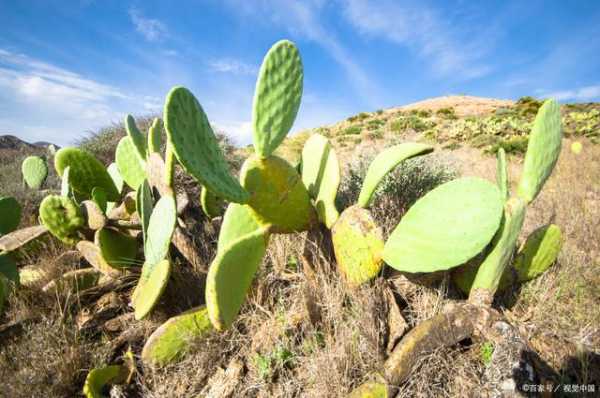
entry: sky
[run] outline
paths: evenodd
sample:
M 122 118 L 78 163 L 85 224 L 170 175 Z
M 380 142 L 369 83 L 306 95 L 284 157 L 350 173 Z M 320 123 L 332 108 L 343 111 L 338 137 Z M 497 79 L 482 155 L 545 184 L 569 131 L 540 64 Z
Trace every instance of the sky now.
M 121 121 L 127 113 L 138 116 L 161 113 L 165 95 L 173 85 L 188 86 L 202 105 L 212 123 L 240 145 L 251 143 L 251 107 L 256 78 L 263 56 L 272 44 L 283 38 L 296 42 L 304 64 L 304 94 L 293 132 L 333 123 L 358 112 L 383 109 L 437 96 L 459 94 L 515 99 L 521 96 L 551 97 L 564 102 L 600 101 L 600 1 L 507 0 L 503 1 L 235 0 L 120 1 L 106 0 L 0 0 L 0 134 L 14 134 L 30 142 L 47 141 L 66 146 L 105 126 Z

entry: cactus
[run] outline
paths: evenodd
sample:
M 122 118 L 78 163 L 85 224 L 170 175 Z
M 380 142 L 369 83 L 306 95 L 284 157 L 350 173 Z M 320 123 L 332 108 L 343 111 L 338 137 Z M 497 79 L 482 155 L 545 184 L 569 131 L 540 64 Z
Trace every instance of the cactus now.
M 9 253 L 0 253 L 0 273 L 10 281 L 16 285 L 19 285 L 19 272 L 17 268 L 15 261 Z
M 115 160 L 118 170 L 126 184 L 133 189 L 136 190 L 146 177 L 145 172 L 145 163 L 141 160 L 133 143 L 131 137 L 127 136 L 120 140 L 117 146 L 115 154 Z
M 50 231 L 50 233 L 65 243 L 72 245 L 76 244 L 79 239 L 78 233 L 85 224 L 85 220 L 78 206 L 70 199 L 62 196 L 54 195 L 49 195 L 41 202 L 39 211 L 42 224 Z
M 562 235 L 559 227 L 553 224 L 539 228 L 530 234 L 523 246 L 520 250 L 514 262 L 514 267 L 520 282 L 528 281 L 535 278 L 544 272 L 556 261 L 562 245 Z
M 119 200 L 119 193 L 106 169 L 103 164 L 90 154 L 78 148 L 63 148 L 58 151 L 55 157 L 55 167 L 59 176 L 62 176 L 63 172 L 66 167 L 70 167 L 69 172 L 69 183 L 73 190 L 90 198 L 93 187 L 100 187 L 106 192 L 107 200 L 111 201 L 115 201 Z
M 30 287 L 37 285 L 42 281 L 43 281 L 46 276 L 46 274 L 44 270 L 35 266 L 30 265 L 19 269 L 19 280 L 21 286 Z
M 99 249 L 105 261 L 114 268 L 126 268 L 135 265 L 138 249 L 137 239 L 123 234 L 115 230 L 107 228 L 103 228 L 96 231 L 94 239 L 94 243 Z
M 227 247 L 235 240 L 242 236 L 255 232 L 261 228 L 261 226 L 253 215 L 251 209 L 246 205 L 241 205 L 234 203 L 230 203 L 225 212 L 221 226 L 218 241 L 217 252 L 219 252 L 226 247 Z
M 32 240 L 36 239 L 44 234 L 48 231 L 46 227 L 38 225 L 17 230 L 8 234 L 4 235 L 0 237 L 0 251 L 13 251 L 23 246 Z
M 209 190 L 202 186 L 201 191 L 200 198 L 200 202 L 202 210 L 207 217 L 211 219 L 219 216 L 222 214 L 223 202 L 222 200 Z
M 182 87 L 175 87 L 168 94 L 164 110 L 165 126 L 171 149 L 184 169 L 198 181 L 220 197 L 232 202 L 245 203 L 248 199 L 248 195 L 240 185 L 228 172 L 228 166 L 213 131 L 201 106 L 190 91 Z
M 10 291 L 9 282 L 5 276 L 1 274 L 0 275 L 0 315 L 2 314 L 4 307 L 4 303 Z
M 159 118 L 154 118 L 153 122 L 148 132 L 148 141 L 147 145 L 149 154 L 154 153 L 160 153 L 162 142 L 162 120 Z
M 106 226 L 108 220 L 105 214 L 95 201 L 91 200 L 86 200 L 81 202 L 79 207 L 83 216 L 86 221 L 86 226 L 90 229 L 94 230 L 98 230 Z
M 335 205 L 335 200 L 340 181 L 340 168 L 336 154 L 328 140 L 320 134 L 313 134 L 306 142 L 302 151 L 302 181 L 314 202 L 319 221 L 326 225 L 330 229 L 339 217 L 339 213 Z
M 100 187 L 94 187 L 92 190 L 91 194 L 91 198 L 93 202 L 97 205 L 102 212 L 102 213 L 106 213 L 107 207 L 107 199 L 106 192 Z
M 116 267 L 106 261 L 100 248 L 92 242 L 84 240 L 82 240 L 77 243 L 76 248 L 86 260 L 94 269 L 102 274 L 112 278 L 119 277 L 122 273 L 121 267 Z
M 210 333 L 213 329 L 205 305 L 192 309 L 170 319 L 153 332 L 144 345 L 141 356 L 143 363 L 147 366 L 163 366 L 173 362 L 183 356 L 190 347 L 192 342 Z
M 281 158 L 273 156 L 264 159 L 254 155 L 245 160 L 240 173 L 240 179 L 243 187 L 251 194 L 248 204 L 257 218 L 263 225 L 270 226 L 272 232 L 283 233 L 288 233 L 306 230 L 315 224 L 317 217 L 306 188 L 302 183 L 300 175 L 288 162 Z
M 136 206 L 142 228 L 143 238 L 144 244 L 147 240 L 147 231 L 150 218 L 153 208 L 153 204 L 152 193 L 149 185 L 147 180 L 144 180 L 139 188 L 136 193 Z
M 252 119 L 253 127 L 253 142 L 256 153 L 263 158 L 270 156 L 283 140 L 289 131 L 295 119 L 300 105 L 303 88 L 303 68 L 300 55 L 294 43 L 287 40 L 281 40 L 273 45 L 264 58 L 259 73 L 254 94 Z
M 387 398 L 391 395 L 388 395 L 388 389 L 385 383 L 378 382 L 369 382 L 361 385 L 351 392 L 346 398 Z
M 136 321 L 145 318 L 151 311 L 157 303 L 165 289 L 169 279 L 171 271 L 171 263 L 167 258 L 151 266 L 146 260 L 142 268 L 142 274 L 132 295 L 132 302 L 131 304 L 134 309 L 134 314 Z
M 454 180 L 439 186 L 425 195 L 411 207 L 391 234 L 383 249 L 383 257 L 386 263 L 397 270 L 409 272 L 431 272 L 449 269 L 458 266 L 478 254 L 489 243 L 499 227 L 502 214 L 502 202 L 500 193 L 497 187 L 486 180 L 471 177 Z
M 64 273 L 58 278 L 51 281 L 41 289 L 45 292 L 52 292 L 57 289 L 66 289 L 72 292 L 82 291 L 97 285 L 100 279 L 101 273 L 93 268 L 85 268 Z
M 66 197 L 71 197 L 72 193 L 72 191 L 69 180 L 70 168 L 68 165 L 63 171 L 61 182 L 61 196 Z
M 22 166 L 22 171 L 23 177 L 25 181 L 29 188 L 34 189 L 40 189 L 46 179 L 48 172 L 48 168 L 45 160 L 38 156 L 29 156 L 23 161 Z
M 148 152 L 146 138 L 139 130 L 135 122 L 135 119 L 130 115 L 126 115 L 125 120 L 125 126 L 128 137 L 130 137 L 132 143 L 135 149 L 135 152 L 139 159 L 142 163 L 146 160 Z
M 121 365 L 111 365 L 106 367 L 92 369 L 88 374 L 85 380 L 83 388 L 83 392 L 86 398 L 104 398 L 103 390 L 107 384 L 120 384 L 126 380 L 128 371 L 126 367 Z
M 377 187 L 383 178 L 401 162 L 412 157 L 433 151 L 433 147 L 424 144 L 414 143 L 405 143 L 387 148 L 376 157 L 370 165 L 364 180 L 362 188 L 359 196 L 358 203 L 360 207 L 366 208 L 370 205 L 374 193 Z
M 169 171 L 167 166 L 161 156 L 157 153 L 151 153 L 148 157 L 146 163 L 146 168 L 145 170 L 148 182 L 152 188 L 155 188 L 160 194 L 162 196 L 168 195 L 173 196 L 174 194 L 172 186 L 172 175 L 172 171 Z
M 18 226 L 20 222 L 21 218 L 21 212 L 22 212 L 20 204 L 12 197 L 4 197 L 0 196 L 0 236 L 7 234 L 15 230 Z
M 497 153 L 497 166 L 496 181 L 501 193 L 502 199 L 505 203 L 507 201 L 510 195 L 509 188 L 509 179 L 505 152 L 503 148 L 500 148 Z
M 107 167 L 107 171 L 109 174 L 116 188 L 119 195 L 123 192 L 124 182 L 123 178 L 120 173 L 117 164 L 113 162 Z
M 371 279 L 378 275 L 383 265 L 382 252 L 384 248 L 383 232 L 376 224 L 369 211 L 358 206 L 352 206 L 344 211 L 331 230 L 335 256 L 340 270 L 350 285 L 358 285 Z

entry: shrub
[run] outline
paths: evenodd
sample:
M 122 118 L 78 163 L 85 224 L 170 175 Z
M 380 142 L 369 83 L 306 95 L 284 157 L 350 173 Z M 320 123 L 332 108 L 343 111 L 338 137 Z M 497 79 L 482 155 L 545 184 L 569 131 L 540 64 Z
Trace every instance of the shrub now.
M 360 125 L 352 125 L 347 127 L 343 130 L 343 134 L 346 135 L 355 135 L 360 134 L 360 133 L 362 130 L 362 126 Z
M 370 115 L 369 114 L 365 112 L 362 112 L 356 115 L 352 116 L 351 116 L 347 118 L 347 121 L 352 122 L 358 121 L 362 121 L 370 117 Z
M 437 110 L 436 114 L 441 117 L 447 119 L 451 120 L 455 120 L 458 118 L 453 107 L 447 107 L 445 108 L 441 108 Z
M 393 132 L 399 133 L 404 131 L 408 129 L 411 129 L 417 132 L 421 132 L 431 128 L 435 126 L 435 122 L 423 119 L 419 117 L 414 115 L 408 116 L 403 116 L 393 121 L 390 127 Z

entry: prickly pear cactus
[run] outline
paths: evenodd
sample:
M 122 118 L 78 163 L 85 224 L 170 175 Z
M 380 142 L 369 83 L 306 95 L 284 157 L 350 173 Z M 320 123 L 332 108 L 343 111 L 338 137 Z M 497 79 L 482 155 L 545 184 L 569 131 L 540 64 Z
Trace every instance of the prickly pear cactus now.
M 116 188 L 118 193 L 121 194 L 123 190 L 124 185 L 124 181 L 119 171 L 117 164 L 113 162 L 107 168 L 107 170 Z
M 107 205 L 107 199 L 106 192 L 100 187 L 94 187 L 92 190 L 91 194 L 91 198 L 96 204 L 102 212 L 102 213 L 106 213 Z
M 265 159 L 253 155 L 245 161 L 240 174 L 242 185 L 250 194 L 249 204 L 260 223 L 270 226 L 272 232 L 283 233 L 289 233 L 307 230 L 316 223 L 317 217 L 306 188 L 302 182 L 301 177 L 296 170 L 283 159 L 275 156 L 271 156 Z
M 71 168 L 67 166 L 63 171 L 61 182 L 61 196 L 66 197 L 71 197 L 72 195 L 72 191 L 69 180 L 70 169 Z
M 147 240 L 147 232 L 151 214 L 153 209 L 153 202 L 152 193 L 149 185 L 147 180 L 144 180 L 140 186 L 136 193 L 136 207 L 139 217 L 142 228 L 143 238 L 144 244 Z
M 73 200 L 59 195 L 49 195 L 41 202 L 39 211 L 42 224 L 50 231 L 50 233 L 65 243 L 72 245 L 76 244 L 79 239 L 79 232 L 84 226 L 86 222 L 79 208 Z
M 346 398 L 387 398 L 389 397 L 387 388 L 385 383 L 375 382 L 369 382 L 361 385 L 351 392 Z
M 69 183 L 73 190 L 90 197 L 93 187 L 101 187 L 106 193 L 108 201 L 115 201 L 119 200 L 119 193 L 106 169 L 103 164 L 90 154 L 78 148 L 62 148 L 57 153 L 55 157 L 55 167 L 59 176 L 62 176 L 65 168 L 70 166 L 69 173 Z
M 10 253 L 0 253 L 0 274 L 4 275 L 7 279 L 16 285 L 19 285 L 19 272 L 16 264 Z
M 17 228 L 20 222 L 21 218 L 21 207 L 14 197 L 4 197 L 0 196 L 0 236 L 11 232 Z
M 207 217 L 212 219 L 221 215 L 223 206 L 223 201 L 205 187 L 203 185 L 201 189 L 200 201 L 201 207 L 204 213 Z
M 425 195 L 411 207 L 390 236 L 384 247 L 383 258 L 387 264 L 398 270 L 408 272 L 431 272 L 449 269 L 464 263 L 479 253 L 491 241 L 499 226 L 502 214 L 502 201 L 499 189 L 493 184 L 480 178 L 468 177 L 451 181 L 439 186 Z
M 29 188 L 34 189 L 40 189 L 44 182 L 48 174 L 48 169 L 46 161 L 42 158 L 38 156 L 29 156 L 23 161 L 22 166 L 22 172 L 25 182 Z
M 331 228 L 338 218 L 339 213 L 335 205 L 335 199 L 341 178 L 340 168 L 336 154 L 330 143 L 326 138 L 319 134 L 313 134 L 306 142 L 303 148 L 302 155 L 302 181 L 314 202 L 319 220 L 329 228 Z
M 38 225 L 36 226 L 28 227 L 17 230 L 5 235 L 0 237 L 0 251 L 13 251 L 18 249 L 22 247 L 27 244 L 27 243 L 36 239 L 44 234 L 49 231 L 42 225 Z
M 88 374 L 84 383 L 83 392 L 86 398 L 105 398 L 103 391 L 106 385 L 111 384 L 120 384 L 126 379 L 127 371 L 125 367 L 120 365 L 112 365 L 104 367 L 92 369 Z
M 46 276 L 46 274 L 44 270 L 35 266 L 29 265 L 31 266 L 26 266 L 19 269 L 19 279 L 21 286 L 30 287 L 38 285 L 43 281 Z
M 252 214 L 252 210 L 246 205 L 242 205 L 234 203 L 230 203 L 225 212 L 221 226 L 218 241 L 217 251 L 219 252 L 240 237 L 254 232 L 262 228 L 261 226 Z
M 127 136 L 120 140 L 117 146 L 115 154 L 115 160 L 119 171 L 126 184 L 133 189 L 136 190 L 146 177 L 145 172 L 145 165 L 137 153 L 137 150 L 132 141 L 131 137 Z
M 232 202 L 245 203 L 248 199 L 248 195 L 240 185 L 228 172 L 228 165 L 219 146 L 215 135 L 203 109 L 191 92 L 183 87 L 175 87 L 168 94 L 164 110 L 165 126 L 170 144 L 173 152 L 184 169 L 203 185 L 220 197 Z
M 497 166 L 496 181 L 498 186 L 500 190 L 503 201 L 507 201 L 510 195 L 509 188 L 509 180 L 508 171 L 505 152 L 503 148 L 499 148 L 497 155 Z
M 103 228 L 95 232 L 94 244 L 99 248 L 102 255 L 106 262 L 115 268 L 127 268 L 136 265 L 136 260 L 138 249 L 137 239 L 119 232 L 115 230 L 107 228 Z
M 146 260 L 142 269 L 142 274 L 132 296 L 132 305 L 134 309 L 134 315 L 137 320 L 145 318 L 151 311 L 158 302 L 167 285 L 171 271 L 171 263 L 167 258 L 151 266 Z
M 122 268 L 113 266 L 106 261 L 99 247 L 91 241 L 82 240 L 77 243 L 76 248 L 91 266 L 96 270 L 104 275 L 112 278 L 115 277 L 119 277 L 122 273 Z
M 136 124 L 134 117 L 128 114 L 125 118 L 125 124 L 127 135 L 130 137 L 135 149 L 137 155 L 142 162 L 146 159 L 148 150 L 147 148 L 146 137 L 141 133 Z
M 159 118 L 154 118 L 153 122 L 148 132 L 148 153 L 160 153 L 161 149 L 162 141 L 162 120 Z
M 414 143 L 406 143 L 387 148 L 377 156 L 370 165 L 364 180 L 358 201 L 359 206 L 365 208 L 369 206 L 372 200 L 373 195 L 377 187 L 383 178 L 401 162 L 412 157 L 433 151 L 433 147 L 424 144 Z
M 376 224 L 369 211 L 358 206 L 351 206 L 344 211 L 332 228 L 332 240 L 336 259 L 341 273 L 351 285 L 358 285 L 374 278 L 379 274 L 383 265 L 382 253 L 384 248 L 383 232 Z
M 516 269 L 519 282 L 527 281 L 535 278 L 544 272 L 556 261 L 562 245 L 562 235 L 560 229 L 557 225 L 551 224 L 533 231 L 527 239 L 517 256 L 514 262 L 514 268 Z
M 5 275 L 0 274 L 0 316 L 2 313 L 4 308 L 4 304 L 6 299 L 7 298 L 10 291 L 9 282 L 6 277 L 3 276 Z
M 294 43 L 287 40 L 283 40 L 274 44 L 266 55 L 261 66 L 255 90 L 252 119 L 253 123 L 253 142 L 256 153 L 261 157 L 269 157 L 283 140 L 292 126 L 297 114 L 301 100 L 303 88 L 303 67 L 299 52 Z
M 179 315 L 171 318 L 152 333 L 146 342 L 143 349 L 141 357 L 145 366 L 164 366 L 177 360 L 183 356 L 189 348 L 193 346 L 193 342 L 203 337 L 214 330 L 210 321 L 207 310 L 205 306 L 201 306 L 190 310 Z

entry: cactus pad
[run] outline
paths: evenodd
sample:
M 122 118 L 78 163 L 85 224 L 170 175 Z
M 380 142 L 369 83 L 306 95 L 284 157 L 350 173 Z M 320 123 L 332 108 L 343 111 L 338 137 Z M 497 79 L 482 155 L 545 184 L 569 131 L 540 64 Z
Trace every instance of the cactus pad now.
M 170 243 L 177 219 L 175 199 L 171 196 L 162 196 L 159 200 L 153 210 L 148 224 L 147 237 L 144 246 L 144 251 L 146 263 L 145 266 L 149 265 L 150 267 L 162 260 L 167 256 Z
M 359 197 L 358 202 L 359 206 L 365 208 L 369 206 L 372 200 L 373 195 L 377 187 L 383 178 L 401 162 L 412 157 L 433 151 L 433 147 L 424 144 L 414 143 L 405 143 L 388 148 L 377 155 L 368 168 Z
M 120 195 L 122 193 L 124 185 L 124 181 L 119 171 L 117 164 L 113 162 L 107 167 L 107 171 L 112 179 L 114 184 L 117 189 L 117 191 Z
M 217 251 L 220 252 L 221 250 L 240 237 L 254 232 L 260 229 L 261 226 L 252 214 L 252 210 L 246 205 L 241 205 L 234 203 L 230 203 L 225 212 L 221 226 L 218 241 Z
M 35 266 L 30 265 L 19 269 L 19 279 L 21 286 L 29 287 L 37 285 L 44 279 L 46 275 L 44 270 L 39 268 Z
M 86 220 L 87 227 L 93 230 L 97 230 L 103 228 L 107 223 L 107 217 L 95 201 L 91 200 L 86 200 L 80 203 L 80 209 L 83 216 Z
M 65 197 L 69 197 L 72 195 L 72 191 L 69 180 L 70 169 L 71 168 L 67 166 L 63 171 L 62 177 L 61 180 L 61 196 Z
M 23 246 L 29 242 L 39 237 L 44 234 L 48 231 L 46 227 L 38 225 L 21 229 L 2 236 L 0 236 L 0 251 L 13 251 Z
M 104 367 L 92 369 L 88 374 L 84 383 L 83 392 L 86 398 L 104 398 L 103 390 L 107 384 L 119 384 L 125 381 L 127 373 L 127 369 L 123 366 L 119 365 L 112 365 Z
M 139 320 L 147 316 L 158 302 L 167 285 L 171 271 L 171 264 L 167 258 L 150 267 L 148 262 L 144 263 L 142 270 L 142 274 L 134 291 L 132 297 L 132 305 L 135 311 L 135 319 Z
M 16 285 L 20 284 L 19 283 L 19 272 L 16 264 L 10 253 L 0 253 L 0 274 L 1 274 Z
M 550 175 L 558 159 L 560 153 L 562 141 L 562 132 L 560 110 L 558 103 L 552 100 L 547 100 L 540 108 L 534 122 L 534 125 L 530 134 L 528 146 L 524 161 L 523 171 L 518 188 L 518 192 L 519 196 L 529 203 L 535 199 L 547 179 Z
M 202 186 L 201 190 L 200 201 L 201 207 L 204 213 L 207 217 L 211 219 L 219 216 L 222 214 L 223 202 L 222 200 L 209 190 Z
M 21 207 L 14 197 L 4 197 L 0 196 L 0 236 L 7 234 L 15 230 L 18 226 L 20 222 L 21 218 Z
M 91 195 L 92 200 L 93 200 L 102 212 L 102 213 L 106 213 L 107 205 L 107 197 L 105 192 L 102 188 L 98 187 L 94 187 L 92 190 Z
M 38 156 L 29 156 L 23 161 L 22 166 L 22 171 L 23 177 L 25 181 L 29 188 L 36 189 L 40 189 L 44 182 L 48 174 L 48 167 L 46 161 L 42 158 Z
M 203 185 L 219 196 L 232 202 L 243 203 L 248 200 L 248 195 L 234 178 L 228 173 L 228 165 L 219 146 L 215 135 L 201 106 L 191 92 L 183 87 L 175 87 L 168 94 L 164 110 L 165 124 L 168 138 L 173 152 L 184 169 Z
M 303 67 L 299 52 L 294 43 L 286 40 L 282 40 L 274 44 L 266 55 L 261 66 L 256 84 L 253 106 L 252 120 L 253 124 L 253 140 L 255 151 L 260 157 L 267 157 L 271 155 L 283 140 L 294 123 L 300 105 L 303 88 Z
M 134 145 L 130 137 L 126 136 L 120 140 L 117 146 L 115 154 L 115 159 L 118 169 L 126 184 L 135 190 L 136 190 L 146 177 L 145 172 L 145 165 L 140 158 Z
M 169 179 L 167 177 L 167 168 L 163 159 L 158 153 L 151 153 L 148 157 L 146 163 L 146 174 L 148 182 L 152 188 L 155 188 L 159 192 L 161 196 L 169 195 L 173 196 L 173 191 L 172 187 L 169 183 Z
M 378 275 L 383 265 L 382 255 L 384 243 L 382 230 L 376 224 L 369 211 L 358 206 L 351 206 L 344 211 L 332 229 L 332 240 L 336 259 L 339 267 L 346 280 L 352 285 L 358 285 L 372 279 Z
M 153 202 L 152 193 L 149 185 L 147 180 L 144 180 L 139 188 L 136 193 L 136 206 L 142 228 L 143 238 L 144 244 L 147 240 L 147 231 L 150 219 L 151 214 L 153 209 Z
M 4 303 L 6 299 L 8 296 L 10 289 L 9 282 L 6 277 L 3 276 L 5 275 L 0 274 L 0 315 L 2 314 L 4 307 Z
M 245 161 L 240 174 L 242 185 L 250 194 L 250 199 L 248 204 L 252 209 L 259 222 L 272 227 L 272 232 L 287 233 L 308 230 L 317 220 L 316 213 L 311 203 L 307 189 L 302 182 L 301 177 L 295 169 L 284 159 L 274 156 L 263 159 L 253 155 Z
M 65 243 L 73 245 L 79 240 L 78 233 L 84 226 L 86 222 L 79 208 L 73 200 L 62 196 L 54 195 L 49 195 L 41 202 L 39 211 L 42 224 L 50 231 L 50 233 Z
M 351 392 L 346 398 L 388 398 L 388 393 L 387 389 L 386 384 L 378 382 L 368 382 L 361 385 Z
M 217 330 L 223 330 L 230 326 L 239 312 L 265 253 L 268 240 L 268 232 L 264 228 L 240 237 L 221 249 L 210 266 L 206 284 L 206 305 L 211 322 Z
M 410 208 L 390 236 L 384 247 L 383 258 L 387 264 L 398 270 L 408 272 L 430 272 L 444 270 L 458 266 L 481 252 L 491 240 L 498 229 L 502 214 L 502 202 L 500 192 L 494 184 L 479 178 L 469 177 L 451 181 L 439 186 L 425 195 Z
M 134 119 L 132 115 L 127 115 L 125 119 L 125 124 L 127 135 L 130 137 L 136 151 L 137 155 L 142 162 L 146 159 L 148 150 L 147 149 L 146 137 L 141 133 L 136 124 Z
M 141 355 L 143 363 L 148 366 L 164 366 L 182 357 L 192 345 L 194 341 L 210 333 L 213 329 L 205 306 L 201 306 L 190 310 L 179 315 L 171 318 L 152 333 L 145 344 Z
M 76 247 L 81 254 L 92 267 L 96 270 L 104 275 L 111 277 L 117 277 L 121 275 L 122 271 L 120 267 L 115 267 L 108 263 L 103 256 L 102 252 L 98 246 L 92 242 L 84 240 L 82 240 L 77 243 Z
M 501 193 L 502 200 L 504 201 L 508 200 L 510 194 L 509 189 L 509 181 L 505 150 L 503 148 L 499 148 L 497 155 L 497 164 L 496 181 Z
M 115 230 L 107 228 L 104 228 L 96 231 L 94 241 L 96 246 L 100 249 L 102 256 L 106 262 L 114 268 L 128 268 L 135 264 L 138 248 L 137 239 L 123 234 Z
M 63 148 L 58 151 L 55 157 L 55 167 L 59 175 L 62 176 L 63 172 L 66 167 L 70 167 L 69 174 L 69 183 L 73 190 L 90 197 L 93 187 L 101 187 L 105 192 L 109 201 L 115 201 L 119 200 L 119 194 L 111 177 L 102 163 L 89 153 L 77 148 Z
M 548 269 L 555 261 L 560 251 L 562 244 L 562 236 L 559 226 L 552 224 L 539 228 L 530 234 L 516 258 L 514 264 L 514 268 L 516 269 L 519 281 L 524 282 L 535 278 Z
M 306 142 L 302 151 L 302 180 L 315 204 L 319 220 L 329 228 L 331 228 L 338 218 L 339 214 L 335 205 L 335 200 L 340 181 L 340 168 L 336 154 L 330 143 L 326 138 L 319 134 L 313 134 Z
M 159 118 L 154 118 L 153 122 L 148 132 L 148 153 L 160 153 L 161 149 L 162 141 L 162 120 Z

